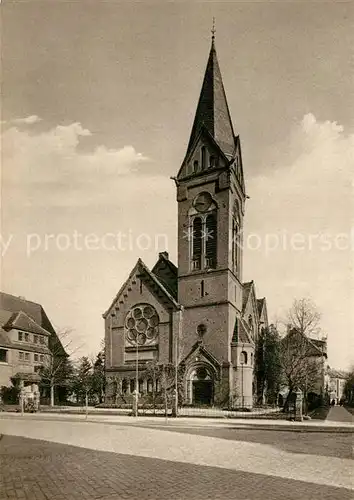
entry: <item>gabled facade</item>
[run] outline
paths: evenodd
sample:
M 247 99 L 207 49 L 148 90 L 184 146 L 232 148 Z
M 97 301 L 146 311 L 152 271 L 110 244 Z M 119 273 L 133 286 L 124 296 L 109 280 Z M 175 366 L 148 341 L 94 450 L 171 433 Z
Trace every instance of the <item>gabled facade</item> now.
M 10 386 L 12 378 L 25 385 L 40 382 L 39 369 L 52 355 L 53 346 L 56 346 L 55 354 L 67 356 L 57 336 L 53 327 L 41 305 L 0 291 L 0 386 Z
M 252 406 L 254 390 L 253 376 L 255 344 L 260 328 L 267 326 L 266 299 L 257 300 L 254 283 L 243 283 L 243 225 L 246 201 L 246 193 L 240 139 L 234 132 L 213 38 L 201 91 L 185 157 L 175 179 L 178 209 L 178 268 L 171 263 L 166 252 L 160 254 L 158 261 L 151 271 L 139 260 L 137 264 L 105 314 L 107 358 L 106 373 L 120 380 L 122 396 L 126 399 L 134 389 L 136 355 L 138 355 L 142 391 L 146 392 L 151 385 L 148 380 L 144 381 L 144 364 L 155 359 L 159 363 L 182 363 L 185 368 L 183 403 Z

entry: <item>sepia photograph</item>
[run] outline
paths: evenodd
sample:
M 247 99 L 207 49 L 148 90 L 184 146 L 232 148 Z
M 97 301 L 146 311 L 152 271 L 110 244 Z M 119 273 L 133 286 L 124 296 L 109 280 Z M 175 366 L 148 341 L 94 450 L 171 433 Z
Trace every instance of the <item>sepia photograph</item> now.
M 354 1 L 314 0 L 1 0 L 0 335 L 0 500 L 349 500 L 353 499 L 354 317 Z

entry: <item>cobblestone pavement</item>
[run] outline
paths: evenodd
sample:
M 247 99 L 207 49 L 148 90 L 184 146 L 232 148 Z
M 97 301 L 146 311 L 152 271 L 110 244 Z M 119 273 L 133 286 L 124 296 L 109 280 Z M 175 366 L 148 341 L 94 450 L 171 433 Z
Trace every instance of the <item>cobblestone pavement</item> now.
M 40 416 L 15 416 L 11 418 L 0 418 L 0 433 L 4 434 L 0 444 L 0 478 L 3 484 L 0 499 L 17 498 L 40 500 L 83 499 L 108 500 L 129 498 L 134 499 L 217 499 L 248 500 L 273 499 L 300 500 L 309 498 L 335 500 L 352 498 L 352 461 L 343 457 L 342 444 L 337 448 L 338 457 L 286 451 L 279 446 L 250 441 L 249 430 L 243 436 L 241 431 L 231 439 L 153 428 L 82 421 L 42 420 Z M 293 440 L 283 431 L 280 441 Z M 306 438 L 311 442 L 318 434 L 308 433 Z M 314 449 L 320 449 L 314 440 Z M 350 441 L 351 435 L 347 433 L 346 438 Z M 218 428 L 221 433 L 227 430 Z M 330 447 L 336 444 L 331 440 Z
M 96 500 L 145 499 L 158 500 L 162 499 L 179 500 L 219 499 L 242 500 L 298 500 L 311 498 L 313 500 L 348 500 L 352 498 L 351 492 L 347 489 L 318 485 L 311 483 L 213 467 L 208 467 L 92 450 L 43 441 L 11 436 L 4 436 L 0 442 L 1 480 L 0 500 L 11 499 L 38 500 Z
M 353 417 L 344 407 L 338 406 L 332 406 L 329 411 L 326 419 L 327 421 L 344 422 L 353 422 Z

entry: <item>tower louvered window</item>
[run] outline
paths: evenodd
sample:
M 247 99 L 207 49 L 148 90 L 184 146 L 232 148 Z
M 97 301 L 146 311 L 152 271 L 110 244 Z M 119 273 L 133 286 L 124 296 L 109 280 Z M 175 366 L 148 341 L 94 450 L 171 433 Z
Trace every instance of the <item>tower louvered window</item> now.
M 203 146 L 201 149 L 201 167 L 203 171 L 206 167 L 206 148 Z
M 192 264 L 193 269 L 201 269 L 202 253 L 202 220 L 199 216 L 193 220 L 192 235 L 192 259 L 193 263 Z
M 216 212 L 211 214 L 207 215 L 205 222 L 205 268 L 216 268 L 217 243 L 217 227 Z
M 232 265 L 234 273 L 237 274 L 239 273 L 241 249 L 241 245 L 240 222 L 240 208 L 238 200 L 235 200 L 233 209 L 232 232 Z

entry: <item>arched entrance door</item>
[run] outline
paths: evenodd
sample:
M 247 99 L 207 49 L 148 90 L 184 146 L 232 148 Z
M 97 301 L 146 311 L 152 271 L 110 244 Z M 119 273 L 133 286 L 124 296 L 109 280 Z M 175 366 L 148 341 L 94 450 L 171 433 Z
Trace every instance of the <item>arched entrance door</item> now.
M 206 366 L 199 366 L 192 371 L 190 379 L 191 389 L 192 403 L 196 405 L 210 405 L 213 403 L 214 391 L 214 386 L 213 379 L 210 372 Z

